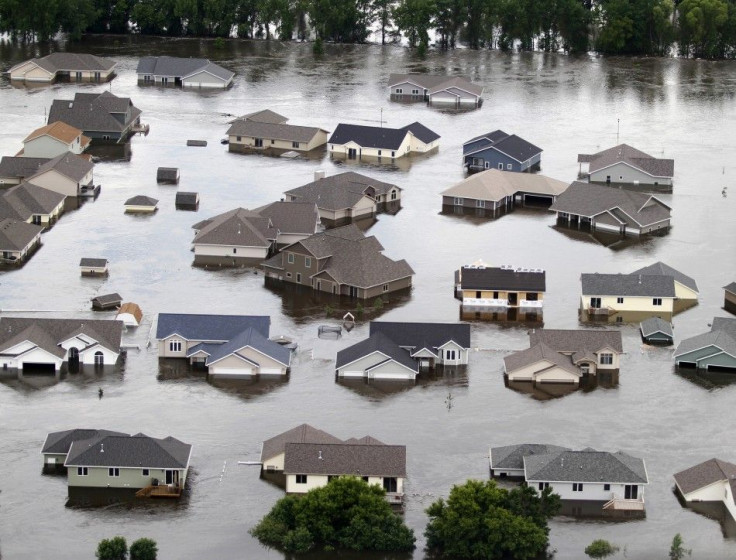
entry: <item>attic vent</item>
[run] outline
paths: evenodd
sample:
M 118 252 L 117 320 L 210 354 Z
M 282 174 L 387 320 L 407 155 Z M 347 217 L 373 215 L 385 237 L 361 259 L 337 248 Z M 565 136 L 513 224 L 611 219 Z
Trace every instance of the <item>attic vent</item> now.
M 100 450 L 101 453 L 104 453 L 104 443 L 101 443 Z
M 319 451 L 318 452 L 318 458 L 319 460 L 323 460 L 322 454 L 321 450 Z
M 71 109 L 73 108 L 73 102 L 70 102 L 68 108 Z

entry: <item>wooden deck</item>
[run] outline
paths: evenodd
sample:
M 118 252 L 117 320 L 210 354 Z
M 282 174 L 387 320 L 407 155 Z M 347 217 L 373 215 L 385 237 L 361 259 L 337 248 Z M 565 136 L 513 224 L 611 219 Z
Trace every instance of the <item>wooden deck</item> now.
M 136 492 L 136 497 L 144 498 L 148 497 L 153 498 L 180 498 L 182 493 L 182 487 L 171 485 L 159 485 L 157 486 L 148 486 Z
M 645 508 L 644 498 L 631 499 L 614 498 L 604 504 L 603 509 L 606 510 L 629 511 L 639 511 L 643 512 Z

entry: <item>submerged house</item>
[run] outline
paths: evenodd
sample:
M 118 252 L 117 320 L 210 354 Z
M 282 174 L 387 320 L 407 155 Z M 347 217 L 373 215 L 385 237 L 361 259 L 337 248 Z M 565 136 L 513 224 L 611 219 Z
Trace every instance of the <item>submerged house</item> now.
M 114 69 L 117 63 L 110 59 L 83 53 L 55 52 L 43 57 L 30 59 L 13 66 L 8 71 L 11 81 L 21 81 L 29 83 L 51 83 L 60 78 L 64 78 L 70 81 L 99 82 L 109 81 L 114 75 Z
M 461 300 L 464 307 L 522 307 L 541 308 L 546 287 L 546 273 L 544 269 L 515 267 L 510 265 L 503 265 L 499 267 L 491 267 L 481 263 L 465 265 L 456 272 L 456 296 Z
M 28 183 L 24 183 L 0 191 L 0 219 L 12 219 L 42 226 L 47 228 L 54 224 L 63 212 L 65 196 L 51 190 Z
M 536 329 L 529 334 L 531 348 L 510 354 L 504 358 L 504 374 L 509 381 L 527 381 L 535 383 L 579 383 L 582 377 L 588 375 L 596 375 L 600 372 L 618 372 L 620 368 L 620 356 L 623 352 L 621 333 L 617 331 L 599 330 L 572 330 Z
M 731 282 L 731 283 L 723 287 L 724 291 L 724 309 L 732 313 L 736 314 L 736 282 Z
M 188 360 L 191 365 L 206 369 L 209 374 L 218 375 L 246 376 L 265 375 L 285 375 L 289 372 L 291 356 L 290 350 L 268 339 L 270 327 L 270 318 L 265 316 L 180 314 L 159 313 L 156 334 L 158 345 L 159 358 L 183 358 Z
M 441 192 L 443 210 L 455 213 L 472 212 L 476 215 L 495 217 L 497 211 L 507 211 L 513 208 L 517 201 L 524 203 L 530 202 L 548 204 L 554 203 L 556 199 L 564 193 L 568 187 L 567 183 L 544 176 L 503 171 L 496 169 L 490 169 L 473 175 Z
M 516 135 L 511 135 L 501 130 L 496 130 L 491 132 L 474 137 L 463 144 L 463 164 L 468 171 L 480 171 L 488 169 L 495 169 L 516 172 L 525 172 L 539 169 L 541 162 L 541 154 L 543 150 Z
M 331 155 L 343 156 L 349 159 L 370 158 L 385 158 L 392 160 L 416 153 L 425 153 L 438 148 L 440 136 L 417 121 L 402 128 L 393 128 L 358 125 L 340 123 L 330 137 L 328 141 L 328 148 Z
M 49 162 L 51 158 L 22 157 L 18 156 L 3 156 L 0 160 L 0 187 L 19 184 L 25 181 L 39 171 L 41 166 Z
M 543 444 L 530 444 L 526 443 L 506 446 L 494 447 L 490 448 L 489 453 L 489 458 L 490 474 L 491 478 L 504 478 L 519 479 L 523 480 L 524 474 L 524 457 L 534 455 L 546 455 L 570 450 L 567 448 L 553 445 Z
M 346 476 L 359 476 L 369 485 L 377 484 L 386 490 L 386 499 L 391 503 L 402 504 L 404 495 L 404 484 L 406 477 L 406 447 L 402 445 L 388 445 L 370 436 L 349 439 L 344 441 L 305 423 L 263 442 L 261 455 L 262 473 L 283 473 L 286 493 L 301 494 L 326 485 L 333 477 Z
M 736 464 L 713 458 L 677 473 L 674 476 L 677 494 L 689 505 L 705 502 L 718 502 L 722 503 L 728 515 L 736 522 L 736 502 L 734 497 L 736 493 Z
M 673 343 L 674 336 L 671 323 L 658 317 L 650 317 L 640 323 L 640 331 L 643 341 L 649 344 L 670 345 Z
M 219 88 L 224 89 L 231 86 L 234 77 L 234 73 L 206 59 L 198 58 L 188 58 L 164 56 L 147 56 L 140 59 L 136 71 L 139 82 L 147 84 L 167 85 L 202 88 Z
M 123 142 L 136 131 L 136 127 L 140 126 L 140 116 L 142 111 L 134 106 L 129 97 L 118 97 L 108 91 L 100 93 L 76 93 L 73 100 L 54 100 L 49 112 L 48 125 L 58 121 L 62 121 L 83 131 L 84 135 L 93 140 L 107 140 L 117 142 Z
M 239 208 L 202 221 L 192 226 L 195 231 L 192 247 L 195 255 L 195 264 L 217 264 L 246 265 L 262 261 L 282 247 L 301 241 L 316 233 L 320 221 L 315 203 L 298 203 L 276 202 L 254 210 Z
M 39 167 L 34 174 L 28 178 L 28 182 L 69 197 L 80 197 L 99 192 L 99 186 L 95 186 L 93 174 L 94 164 L 87 158 L 67 152 L 51 159 Z
M 405 323 L 371 321 L 369 338 L 338 352 L 336 362 L 336 377 L 358 377 L 377 380 L 414 380 L 419 372 L 434 370 L 438 367 L 451 367 L 461 365 L 467 365 L 470 346 L 470 328 L 469 324 L 449 323 Z
M 261 151 L 270 150 L 308 152 L 323 146 L 327 143 L 328 130 L 317 127 L 299 126 L 278 122 L 265 122 L 256 117 L 235 119 L 227 131 L 229 151 L 234 152 Z M 262 118 L 269 118 L 265 114 Z
M 391 74 L 389 78 L 389 89 L 391 99 L 402 100 L 420 100 L 427 101 L 431 104 L 445 105 L 449 104 L 461 107 L 478 107 L 482 102 L 483 87 L 475 84 L 462 77 L 411 73 L 409 74 Z
M 68 152 L 78 155 L 84 152 L 90 146 L 90 138 L 83 135 L 82 131 L 61 121 L 57 121 L 34 130 L 23 141 L 24 147 L 18 155 L 25 157 L 46 158 L 50 159 Z
M 638 192 L 575 181 L 553 203 L 549 210 L 556 212 L 559 224 L 569 227 L 584 227 L 599 231 L 635 236 L 647 234 L 670 228 L 671 222 L 671 208 L 655 196 Z
M 579 154 L 580 172 L 592 183 L 647 185 L 661 185 L 671 187 L 674 171 L 674 160 L 657 158 L 634 148 L 626 144 L 620 144 L 614 147 L 594 154 Z M 587 170 L 583 169 L 583 164 L 587 164 Z
M 396 185 L 380 181 L 355 172 L 346 172 L 325 178 L 324 171 L 316 171 L 313 182 L 284 192 L 285 200 L 291 202 L 312 203 L 317 205 L 320 219 L 328 225 L 338 225 L 365 218 L 373 217 L 376 213 L 400 206 L 402 189 Z
M 405 260 L 394 261 L 382 253 L 383 247 L 374 236 L 367 237 L 353 224 L 352 224 L 316 234 L 284 248 L 277 254 L 263 263 L 265 278 L 308 287 L 316 291 L 362 299 L 368 299 L 411 287 L 414 271 Z
M 115 320 L 121 321 L 127 327 L 138 327 L 142 321 L 143 315 L 141 308 L 138 304 L 132 302 L 128 302 L 122 304 L 117 311 L 115 318 Z
M 10 218 L 0 218 L 0 263 L 5 264 L 19 264 L 23 262 L 40 246 L 41 240 L 41 234 L 44 228 L 41 226 Z
M 675 365 L 681 368 L 694 368 L 710 372 L 736 372 L 736 318 L 715 317 L 712 322 L 710 332 L 685 339 L 680 343 L 674 353 Z
M 42 369 L 57 373 L 66 362 L 70 367 L 83 364 L 97 366 L 116 364 L 121 353 L 122 323 L 112 320 L 68 319 L 45 319 L 12 317 L 0 318 L 0 369 Z

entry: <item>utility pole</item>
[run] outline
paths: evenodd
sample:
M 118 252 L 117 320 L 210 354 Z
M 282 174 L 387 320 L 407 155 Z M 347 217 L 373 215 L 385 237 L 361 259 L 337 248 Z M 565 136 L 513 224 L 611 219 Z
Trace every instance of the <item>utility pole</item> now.
M 619 144 L 619 140 L 620 122 L 620 118 L 618 118 L 617 121 L 617 139 L 616 143 L 617 145 Z

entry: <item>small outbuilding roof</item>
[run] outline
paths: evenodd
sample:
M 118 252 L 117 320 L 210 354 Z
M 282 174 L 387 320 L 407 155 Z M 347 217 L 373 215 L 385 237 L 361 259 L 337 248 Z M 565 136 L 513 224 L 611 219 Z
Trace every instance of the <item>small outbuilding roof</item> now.
M 199 195 L 197 192 L 177 191 L 175 199 L 175 205 L 197 205 L 199 202 Z
M 647 338 L 657 333 L 660 333 L 670 338 L 674 337 L 671 323 L 658 317 L 650 317 L 640 323 L 640 330 L 643 337 Z
M 158 205 L 159 200 L 145 195 L 137 195 L 125 201 L 125 206 L 139 206 L 154 207 Z
M 178 182 L 180 175 L 178 168 L 166 167 L 159 167 L 157 170 L 157 182 Z
M 116 318 L 120 316 L 125 314 L 129 314 L 135 318 L 136 322 L 140 323 L 142 319 L 143 315 L 142 311 L 139 305 L 135 303 L 131 302 L 126 302 L 120 306 L 116 315 Z
M 95 268 L 106 267 L 108 263 L 108 260 L 104 258 L 81 258 L 79 266 L 82 267 L 93 267 Z
M 724 290 L 730 293 L 735 294 L 736 294 L 736 281 L 735 281 L 723 287 Z
M 105 294 L 97 296 L 91 300 L 95 304 L 102 306 L 109 306 L 115 304 L 120 305 L 122 302 L 122 297 L 117 293 L 113 293 L 109 294 Z

